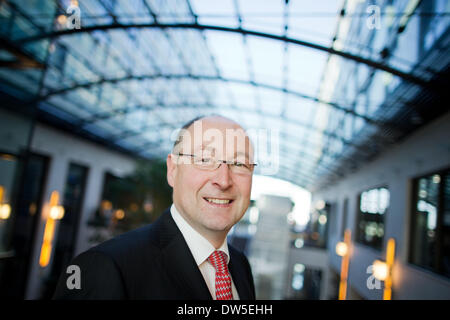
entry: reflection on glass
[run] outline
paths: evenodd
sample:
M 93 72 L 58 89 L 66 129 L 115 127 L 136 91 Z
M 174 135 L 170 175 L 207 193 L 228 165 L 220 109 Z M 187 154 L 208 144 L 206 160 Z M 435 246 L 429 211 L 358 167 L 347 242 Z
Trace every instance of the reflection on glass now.
M 292 288 L 295 290 L 301 290 L 303 289 L 303 285 L 304 279 L 303 274 L 304 266 L 302 265 L 303 266 L 303 270 L 300 272 L 294 272 L 294 276 L 292 278 Z
M 447 170 L 442 172 L 428 175 L 414 180 L 414 189 L 415 203 L 413 204 L 410 261 L 415 264 L 433 271 L 450 277 L 450 190 L 450 178 L 449 171 Z
M 13 214 L 10 202 L 11 198 L 11 192 L 13 188 L 14 181 L 14 177 L 17 167 L 17 163 L 16 158 L 8 154 L 0 154 L 0 253 L 5 252 L 11 250 L 10 245 L 10 238 L 12 233 L 13 221 Z
M 389 190 L 383 187 L 382 188 L 378 188 L 367 190 L 361 193 L 359 201 L 359 208 L 357 238 L 358 242 L 368 245 L 377 249 L 381 249 L 384 235 L 384 216 L 389 206 L 390 196 Z
M 308 266 L 308 267 L 301 263 L 296 263 L 293 267 L 292 272 L 291 289 L 289 299 L 310 300 L 316 300 L 320 298 L 320 289 L 322 277 L 322 271 L 319 269 L 315 269 Z
M 310 218 L 307 224 L 303 230 L 297 230 L 293 229 L 295 236 L 291 244 L 296 248 L 309 247 L 322 248 L 326 248 L 328 235 L 329 216 L 332 209 L 333 205 L 324 201 L 318 201 L 315 205 L 311 213 Z
M 385 188 L 378 189 L 374 189 L 366 191 L 361 194 L 360 206 L 360 210 L 365 213 L 376 214 L 384 214 L 389 204 L 389 191 Z

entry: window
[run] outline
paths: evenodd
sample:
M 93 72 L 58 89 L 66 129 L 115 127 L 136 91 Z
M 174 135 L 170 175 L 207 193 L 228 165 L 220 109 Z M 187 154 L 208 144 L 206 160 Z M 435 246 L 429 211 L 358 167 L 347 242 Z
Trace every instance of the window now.
M 359 195 L 358 220 L 356 234 L 356 241 L 369 246 L 378 250 L 381 250 L 383 244 L 384 234 L 384 217 L 389 206 L 390 194 L 388 189 L 384 187 L 370 189 L 363 192 Z
M 39 222 L 42 204 L 42 193 L 47 173 L 48 158 L 37 154 L 29 153 L 27 159 L 21 155 L 15 155 L 0 153 L 0 184 L 3 188 L 3 198 L 1 202 L 0 219 L 0 298 L 18 298 L 23 299 L 25 293 L 27 278 L 33 259 L 33 244 L 36 228 Z M 4 212 L 5 205 L 10 209 Z
M 446 169 L 429 175 L 417 178 L 413 180 L 413 200 L 411 226 L 411 235 L 410 262 L 445 276 L 450 277 L 450 169 Z
M 328 239 L 328 229 L 330 213 L 333 209 L 334 204 L 332 205 L 323 201 L 319 201 L 312 213 L 309 221 L 303 233 L 303 241 L 300 247 L 305 246 L 320 248 L 326 248 Z M 294 243 L 295 247 L 298 247 L 296 243 Z
M 114 188 L 120 181 L 120 178 L 111 173 L 107 172 L 104 174 L 104 178 L 101 201 L 98 207 L 92 215 L 88 222 L 89 226 L 97 228 L 106 228 L 110 225 L 112 217 L 114 213 L 114 208 L 118 209 L 117 198 L 118 198 L 117 193 Z M 97 238 L 98 242 L 102 242 L 108 239 L 102 237 L 98 239 Z
M 12 205 L 16 176 L 19 169 L 19 158 L 13 155 L 4 153 L 0 153 L 0 255 L 10 254 L 12 249 L 10 240 L 12 235 L 13 225 L 13 220 L 15 217 L 15 209 Z
M 70 261 L 73 258 L 74 254 L 83 203 L 88 175 L 88 168 L 74 163 L 70 163 L 67 174 L 62 203 L 65 209 L 63 218 L 59 222 L 56 240 L 54 244 L 53 260 L 50 274 L 46 280 L 46 286 L 43 292 L 42 298 L 47 299 L 51 298 L 55 290 L 58 278 L 64 268 Z

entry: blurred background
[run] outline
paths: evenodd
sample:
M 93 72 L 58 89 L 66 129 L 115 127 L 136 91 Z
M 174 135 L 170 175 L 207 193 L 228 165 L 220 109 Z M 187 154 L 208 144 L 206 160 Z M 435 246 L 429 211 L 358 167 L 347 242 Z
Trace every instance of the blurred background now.
M 0 297 L 22 299 L 50 299 L 59 276 L 74 256 L 116 235 L 154 221 L 171 202 L 171 190 L 166 181 L 165 159 L 179 127 L 198 115 L 219 114 L 236 120 L 251 132 L 258 148 L 251 204 L 242 221 L 231 230 L 228 240 L 247 254 L 253 270 L 258 299 L 450 299 L 450 115 L 449 110 L 450 4 L 448 0 L 311 1 L 289 0 L 22 0 L 0 0 Z

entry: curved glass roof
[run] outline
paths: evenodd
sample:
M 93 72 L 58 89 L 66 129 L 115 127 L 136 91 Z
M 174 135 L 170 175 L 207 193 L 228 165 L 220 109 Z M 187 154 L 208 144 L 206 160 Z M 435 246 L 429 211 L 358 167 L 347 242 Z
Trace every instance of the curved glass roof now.
M 372 5 L 363 1 L 197 0 L 135 0 L 9 1 L 0 4 L 1 32 L 5 44 L 0 53 L 2 90 L 36 106 L 40 115 L 51 115 L 51 119 L 79 134 L 89 136 L 126 151 L 146 158 L 165 157 L 172 145 L 174 130 L 196 116 L 215 113 L 234 119 L 258 135 L 259 128 L 276 135 L 268 139 L 279 160 L 262 157 L 258 160 L 263 163 L 276 162 L 276 169 L 269 174 L 310 189 L 338 178 L 374 156 L 384 147 L 424 122 L 418 108 L 411 108 L 420 95 L 436 96 L 434 79 L 449 66 L 448 26 L 449 28 L 448 1 L 394 1 L 390 4 Z

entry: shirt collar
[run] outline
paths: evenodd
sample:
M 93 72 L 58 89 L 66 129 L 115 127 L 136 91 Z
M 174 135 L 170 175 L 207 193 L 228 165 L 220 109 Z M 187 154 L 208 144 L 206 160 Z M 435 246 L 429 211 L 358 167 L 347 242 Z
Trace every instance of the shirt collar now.
M 183 236 L 198 266 L 201 264 L 216 250 L 212 244 L 192 227 L 183 217 L 179 212 L 173 203 L 170 210 L 172 217 Z M 227 265 L 230 259 L 228 247 L 226 238 L 221 247 L 217 249 L 226 253 L 227 259 Z

